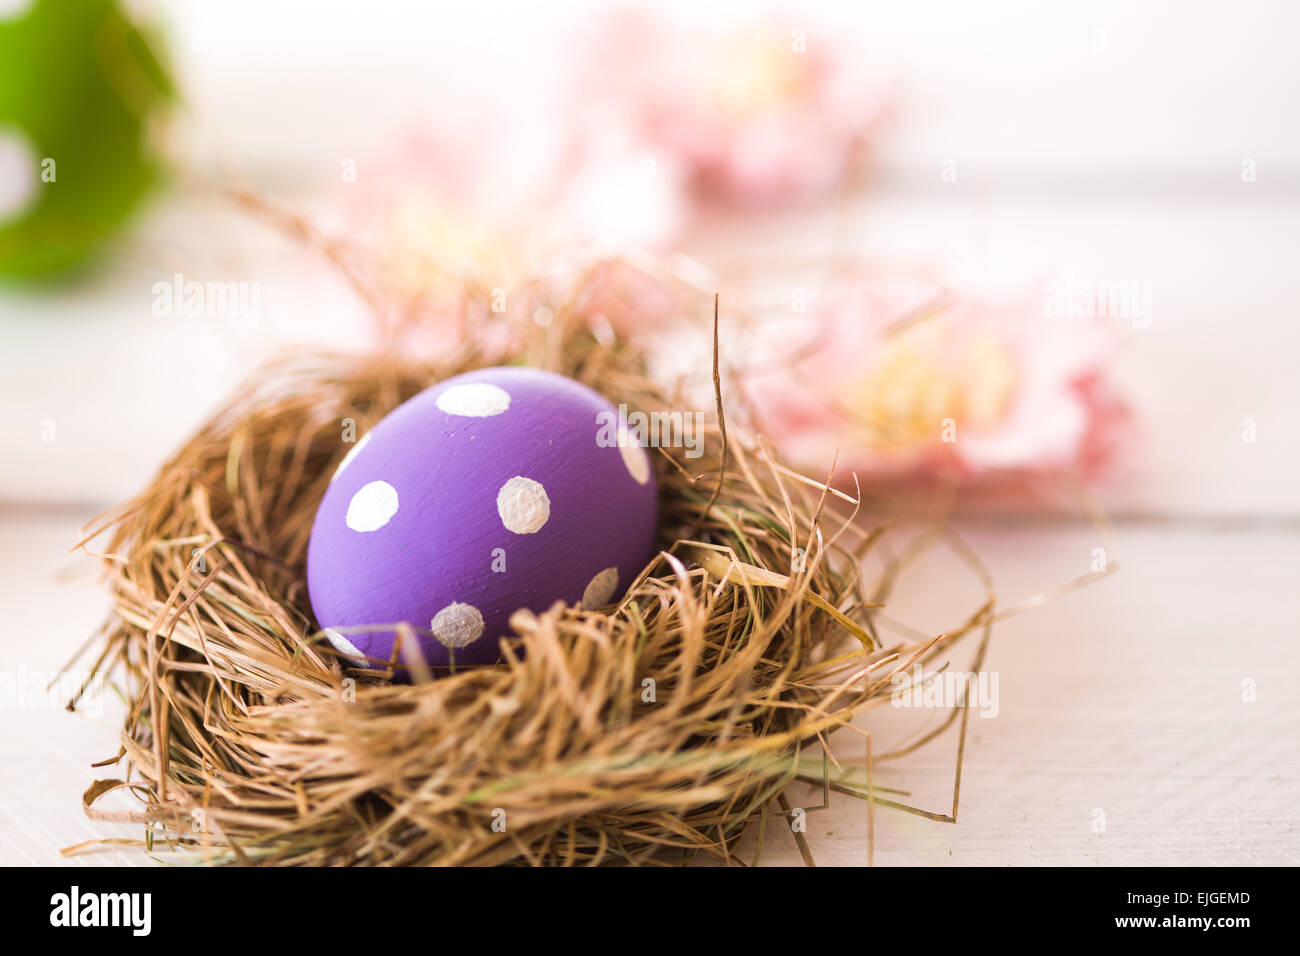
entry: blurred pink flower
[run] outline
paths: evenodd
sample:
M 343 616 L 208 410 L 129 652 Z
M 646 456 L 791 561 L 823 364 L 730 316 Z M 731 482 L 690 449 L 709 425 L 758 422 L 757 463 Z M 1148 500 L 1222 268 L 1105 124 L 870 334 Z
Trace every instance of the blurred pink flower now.
M 653 350 L 661 350 L 672 333 L 684 328 L 695 332 L 711 308 L 712 299 L 707 290 L 716 288 L 716 278 L 696 262 L 680 255 L 653 255 L 631 251 L 624 255 L 585 261 L 580 275 L 570 274 L 567 287 L 574 293 L 572 308 L 584 317 L 599 337 L 640 341 Z
M 885 119 L 890 90 L 879 74 L 866 66 L 862 54 L 824 35 L 766 25 L 745 31 L 710 32 L 680 28 L 625 10 L 604 22 L 589 45 L 593 54 L 579 85 L 581 96 L 591 99 L 595 89 L 594 111 L 630 124 L 650 146 L 665 151 L 684 166 L 697 197 L 742 209 L 769 206 L 824 194 L 841 181 Z
M 614 257 L 629 250 L 664 251 L 680 240 L 703 199 L 748 208 L 817 195 L 839 183 L 884 114 L 884 88 L 854 57 L 825 37 L 767 28 L 719 33 L 676 27 L 627 12 L 603 20 L 592 37 L 575 41 L 582 51 L 572 68 L 545 73 L 530 88 L 448 99 L 434 116 L 414 118 L 406 134 L 362 158 L 342 184 L 345 228 L 396 297 L 437 297 L 465 279 L 501 289 L 526 279 L 551 257 L 579 248 Z
M 550 257 L 590 247 L 608 250 L 661 246 L 679 234 L 684 192 L 676 165 L 612 128 L 591 136 L 563 123 L 523 118 L 517 122 L 471 114 L 465 117 L 442 116 L 415 129 L 358 168 L 355 182 L 344 182 L 340 206 L 348 236 L 364 251 L 368 267 L 399 298 L 454 293 L 467 281 L 491 288 L 510 289 L 515 283 L 530 279 Z
M 978 477 L 1020 472 L 1094 473 L 1108 464 L 1126 428 L 1127 408 L 1106 381 L 1106 367 L 1118 344 L 1118 331 L 1104 319 L 1050 317 L 1041 298 L 1007 302 L 956 296 L 916 279 L 895 277 L 834 282 L 816 315 L 816 331 L 806 354 L 778 372 L 760 379 L 750 388 L 765 429 L 794 464 L 826 470 L 838 449 L 841 476 L 855 470 L 862 476 L 926 472 Z

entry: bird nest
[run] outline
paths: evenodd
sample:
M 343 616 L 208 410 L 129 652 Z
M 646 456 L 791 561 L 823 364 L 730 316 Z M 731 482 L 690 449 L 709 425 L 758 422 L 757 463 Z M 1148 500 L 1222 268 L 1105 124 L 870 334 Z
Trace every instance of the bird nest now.
M 334 650 L 314 621 L 305 586 L 305 555 L 316 509 L 347 448 L 339 431 L 351 419 L 360 435 L 401 402 L 452 374 L 490 365 L 529 363 L 574 377 L 630 410 L 672 410 L 681 401 L 646 374 L 645 353 L 593 332 L 573 310 L 556 309 L 556 322 L 511 336 L 497 349 L 469 344 L 444 361 L 329 355 L 296 356 L 263 369 L 168 462 L 141 496 L 104 516 L 87 537 L 108 536 L 104 565 L 114 605 L 95 670 L 118 683 L 128 705 L 115 778 L 98 781 L 83 798 L 91 817 L 144 822 L 147 845 L 204 862 L 279 865 L 575 864 L 677 862 L 694 857 L 753 863 L 770 820 L 789 811 L 786 789 L 800 779 L 880 805 L 902 806 L 871 785 L 870 763 L 850 766 L 835 757 L 827 737 L 859 716 L 892 695 L 892 676 L 943 653 L 966 634 L 988 641 L 993 598 L 949 634 L 882 646 L 871 616 L 897 575 L 896 561 L 869 585 L 861 567 L 883 531 L 855 514 L 854 496 L 784 468 L 759 440 L 727 433 L 720 397 L 696 458 L 655 450 L 660 503 L 659 550 L 616 606 L 597 611 L 557 604 L 543 613 L 516 612 L 497 665 L 433 672 L 400 639 L 395 660 L 363 669 Z M 106 795 L 124 789 L 142 800 L 135 810 L 104 809 Z M 806 860 L 812 856 L 802 832 L 795 832 Z

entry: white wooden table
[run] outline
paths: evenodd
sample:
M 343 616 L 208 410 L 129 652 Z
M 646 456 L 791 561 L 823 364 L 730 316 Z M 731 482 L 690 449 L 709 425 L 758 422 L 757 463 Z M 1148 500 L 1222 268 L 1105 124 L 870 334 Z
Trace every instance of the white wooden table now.
M 949 825 L 879 808 L 875 817 L 875 861 L 879 864 L 1293 864 L 1300 861 L 1300 701 L 1291 678 L 1300 666 L 1295 630 L 1300 617 L 1300 531 L 1294 523 L 1210 520 L 1175 522 L 1131 520 L 1118 523 L 1121 570 L 1113 577 L 998 626 L 984 669 L 998 674 L 998 716 L 987 720 L 971 714 L 958 824 Z M 112 850 L 62 860 L 58 849 L 102 836 L 140 837 L 140 827 L 89 822 L 79 813 L 79 795 L 97 775 L 89 764 L 114 754 L 121 710 L 108 704 L 100 717 L 74 717 L 52 705 L 5 710 L 0 746 L 0 863 L 141 863 L 138 853 Z M 32 673 L 52 673 L 99 622 L 105 603 L 93 580 L 91 562 L 66 554 L 85 510 L 53 507 L 34 512 L 3 511 L 0 594 L 7 624 L 0 639 L 8 660 Z M 957 527 L 988 564 L 1009 603 L 1069 578 L 1087 566 L 1097 539 L 1090 529 L 1071 522 L 969 519 Z M 876 768 L 878 783 L 910 791 L 905 801 L 939 813 L 950 810 L 956 730 L 917 754 Z M 808 815 L 808 841 L 819 864 L 857 864 L 866 862 L 866 805 L 853 798 L 832 793 L 831 809 Z M 893 611 L 916 626 L 951 627 L 978 595 L 972 585 L 947 591 L 904 589 Z M 880 753 L 917 728 L 916 713 L 881 708 L 864 720 Z M 774 825 L 763 858 L 768 863 L 798 863 L 793 836 Z M 968 580 L 956 563 L 936 553 L 930 570 Z M 820 805 L 819 788 L 796 788 L 795 805 Z M 1255 682 L 1255 702 L 1243 702 L 1244 680 Z M 848 756 L 861 756 L 860 744 L 841 738 Z M 1101 810 L 1105 832 L 1093 831 Z
M 1152 283 L 1153 324 L 1135 333 L 1117 373 L 1142 414 L 1143 438 L 1128 466 L 1099 490 L 1118 531 L 1117 575 L 997 626 L 986 668 L 999 674 L 998 717 L 972 717 L 956 826 L 881 809 L 874 816 L 877 864 L 1279 864 L 1300 858 L 1300 499 L 1295 409 L 1300 406 L 1300 282 L 1294 269 L 1300 217 L 1300 87 L 1291 47 L 1300 15 L 1291 5 L 1259 0 L 1194 14 L 1173 3 L 1016 4 L 977 14 L 956 3 L 870 5 L 852 15 L 903 74 L 904 118 L 874 186 L 837 233 L 831 212 L 785 217 L 696 240 L 702 258 L 738 249 L 762 255 L 857 254 L 948 262 L 955 271 L 1008 281 L 1077 275 Z M 291 341 L 362 344 L 364 321 L 340 284 L 310 281 L 290 246 L 184 192 L 158 205 L 114 262 L 78 286 L 52 294 L 0 294 L 0 653 L 10 681 L 55 671 L 96 626 L 106 609 L 91 560 L 67 553 L 82 522 L 134 490 L 260 357 Z M 169 8 L 172 31 L 195 46 L 182 58 L 197 116 L 190 147 L 215 138 L 279 195 L 360 150 L 397 116 L 436 106 L 436 71 L 458 69 L 447 44 L 428 66 L 429 37 L 456 31 L 471 53 L 488 28 L 509 67 L 527 75 L 534 13 L 514 7 L 458 22 L 378 6 L 372 21 L 329 10 L 295 33 L 289 11 L 241 1 L 215 8 L 186 0 Z M 140 837 L 140 827 L 92 823 L 81 817 L 79 795 L 97 774 L 89 763 L 115 753 L 119 712 L 81 718 L 29 701 L 0 707 L 0 863 L 141 864 L 140 854 L 111 850 L 64 859 L 59 848 L 102 836 Z M 1067 516 L 1018 517 L 959 517 L 956 527 L 992 570 L 1004 606 L 1085 572 L 1098 538 L 1089 523 Z M 254 330 L 152 316 L 152 283 L 175 272 L 264 283 L 264 321 Z M 950 809 L 955 734 L 876 774 L 926 810 Z M 820 865 L 866 862 L 866 806 L 833 794 L 831 808 L 808 815 L 808 842 Z M 895 615 L 938 632 L 961 620 L 976 595 L 960 587 L 899 594 Z M 869 719 L 880 752 L 912 730 L 907 713 L 881 709 Z M 793 838 L 776 825 L 767 839 L 766 863 L 799 863 Z M 366 65 L 402 97 L 354 88 Z M 939 181 L 945 159 L 957 162 L 957 183 Z M 1258 181 L 1241 182 L 1242 160 L 1256 161 Z M 1257 441 L 1241 441 L 1245 418 L 1257 423 Z M 814 807 L 821 793 L 810 787 L 794 797 Z

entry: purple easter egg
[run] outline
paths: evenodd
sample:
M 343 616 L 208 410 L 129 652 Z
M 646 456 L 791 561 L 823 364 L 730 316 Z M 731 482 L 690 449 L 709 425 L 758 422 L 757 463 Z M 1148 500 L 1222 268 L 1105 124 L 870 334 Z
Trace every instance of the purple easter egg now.
M 620 429 L 618 411 L 599 394 L 572 379 L 536 369 L 501 366 L 462 374 L 420 393 L 391 412 L 359 440 L 339 466 L 317 511 L 307 553 L 308 590 L 318 623 L 336 648 L 351 657 L 390 658 L 399 622 L 411 625 L 429 665 L 465 664 L 486 664 L 500 659 L 499 638 L 511 633 L 507 620 L 520 607 L 542 612 L 557 600 L 594 609 L 619 599 L 653 553 L 657 509 L 655 480 L 648 452 Z

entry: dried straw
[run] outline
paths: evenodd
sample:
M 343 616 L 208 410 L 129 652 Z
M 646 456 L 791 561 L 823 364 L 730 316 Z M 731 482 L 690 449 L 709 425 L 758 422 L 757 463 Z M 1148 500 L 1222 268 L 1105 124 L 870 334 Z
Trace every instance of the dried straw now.
M 86 538 L 110 534 L 105 565 L 114 607 L 95 669 L 120 676 L 129 707 L 117 762 L 127 764 L 122 778 L 98 781 L 83 798 L 92 818 L 146 822 L 148 847 L 162 841 L 202 862 L 281 865 L 574 864 L 673 862 L 702 853 L 733 863 L 741 836 L 789 808 L 784 791 L 796 779 L 907 810 L 840 763 L 826 749 L 827 736 L 891 694 L 890 677 L 974 632 L 986 647 L 993 614 L 992 597 L 956 632 L 882 647 L 870 616 L 889 589 L 902 559 L 868 592 L 859 568 L 884 529 L 863 527 L 846 495 L 784 469 L 755 441 L 723 432 L 720 405 L 699 459 L 659 449 L 662 549 L 615 608 L 594 612 L 558 605 L 539 615 L 517 612 L 501 665 L 432 675 L 412 658 L 416 680 L 393 684 L 390 671 L 353 669 L 318 634 L 305 591 L 304 558 L 316 506 L 347 447 L 339 438 L 346 418 L 360 435 L 397 404 L 445 377 L 476 367 L 522 361 L 573 376 L 634 410 L 673 409 L 675 400 L 645 375 L 644 357 L 626 344 L 599 340 L 575 311 L 559 303 L 550 327 L 522 323 L 495 352 L 473 343 L 443 363 L 322 355 L 290 358 L 264 370 L 165 465 L 145 494 L 103 517 Z M 123 788 L 142 798 L 142 810 L 104 810 L 99 799 Z

